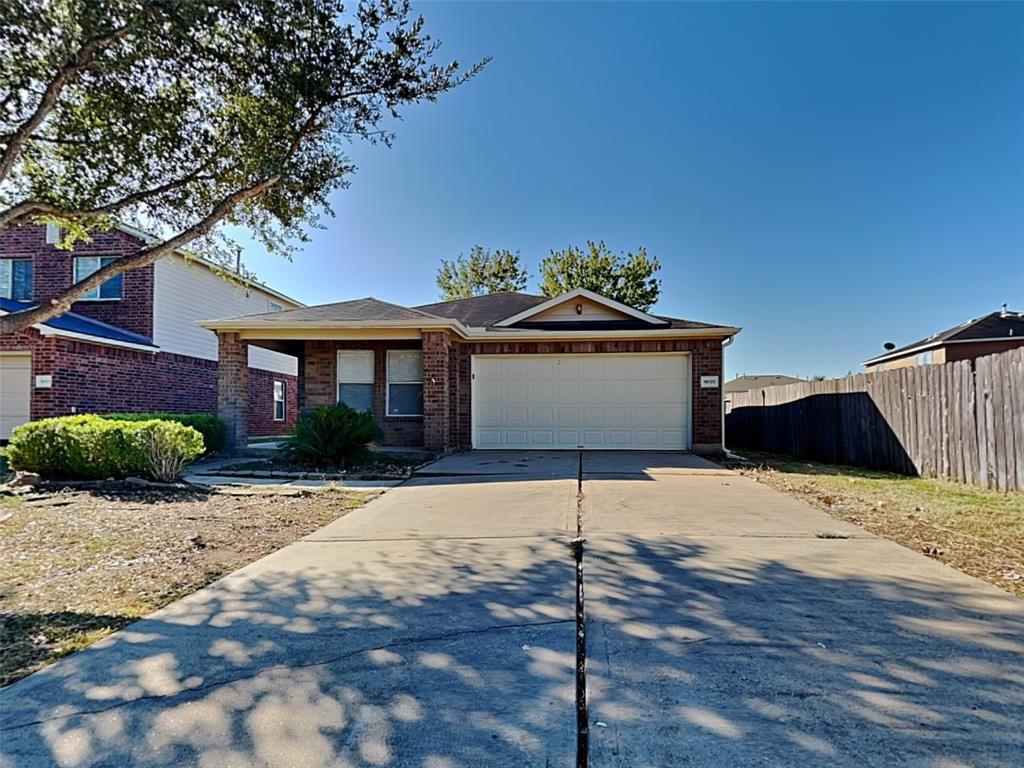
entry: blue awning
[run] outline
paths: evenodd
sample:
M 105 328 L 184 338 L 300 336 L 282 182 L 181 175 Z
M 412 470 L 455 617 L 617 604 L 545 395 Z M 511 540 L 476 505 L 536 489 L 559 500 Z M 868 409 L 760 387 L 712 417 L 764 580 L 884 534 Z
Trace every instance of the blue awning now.
M 39 324 L 60 336 L 61 331 L 69 335 L 73 334 L 75 338 L 88 337 L 80 340 L 87 341 L 94 340 L 94 343 L 128 344 L 147 348 L 154 352 L 159 349 L 149 338 L 85 316 L 74 312 L 68 312 Z M 38 305 L 28 302 L 0 298 L 0 309 L 7 314 L 28 309 Z

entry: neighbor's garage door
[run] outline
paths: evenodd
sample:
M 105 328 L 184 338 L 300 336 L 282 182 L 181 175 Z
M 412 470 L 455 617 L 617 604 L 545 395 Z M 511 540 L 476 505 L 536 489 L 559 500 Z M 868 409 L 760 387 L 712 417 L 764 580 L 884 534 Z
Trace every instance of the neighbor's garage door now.
M 8 439 L 13 428 L 30 420 L 31 384 L 31 356 L 27 354 L 23 355 L 0 354 L 0 439 Z
M 690 447 L 690 360 L 688 354 L 614 355 L 584 355 L 536 356 L 477 355 L 473 357 L 473 447 L 480 448 L 684 449 Z

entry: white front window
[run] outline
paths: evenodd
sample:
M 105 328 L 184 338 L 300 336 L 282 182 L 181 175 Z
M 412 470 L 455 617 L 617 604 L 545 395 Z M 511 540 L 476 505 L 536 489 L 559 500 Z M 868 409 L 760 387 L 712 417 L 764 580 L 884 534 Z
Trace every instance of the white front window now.
M 273 417 L 274 421 L 284 421 L 286 417 L 286 382 L 275 380 L 273 383 Z
M 84 256 L 74 258 L 74 280 L 76 284 L 113 261 L 118 257 L 108 256 Z M 123 274 L 118 274 L 82 296 L 80 300 L 117 300 L 122 299 Z
M 340 350 L 337 359 L 337 401 L 356 410 L 374 412 L 374 352 L 370 350 Z
M 423 412 L 422 355 L 421 350 L 389 350 L 387 354 L 387 415 L 392 416 L 421 416 Z

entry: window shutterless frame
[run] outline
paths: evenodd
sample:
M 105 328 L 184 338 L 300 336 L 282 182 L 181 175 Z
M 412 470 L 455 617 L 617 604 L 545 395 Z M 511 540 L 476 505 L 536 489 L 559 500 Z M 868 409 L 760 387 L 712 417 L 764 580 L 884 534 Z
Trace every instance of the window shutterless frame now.
M 111 278 L 82 296 L 77 300 L 84 301 L 120 300 L 123 296 L 123 273 Z M 73 278 L 75 283 L 79 282 L 118 258 L 114 256 L 80 256 L 74 258 L 74 271 Z
M 421 350 L 387 350 L 386 412 L 387 416 L 423 416 L 422 355 Z
M 273 380 L 273 421 L 284 421 L 286 418 L 287 410 L 286 399 L 287 387 L 286 382 L 278 380 Z

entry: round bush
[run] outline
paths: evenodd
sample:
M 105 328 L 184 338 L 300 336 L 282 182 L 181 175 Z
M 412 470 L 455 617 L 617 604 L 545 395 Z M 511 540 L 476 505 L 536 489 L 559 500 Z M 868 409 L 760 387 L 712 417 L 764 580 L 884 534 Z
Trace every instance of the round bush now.
M 22 425 L 13 430 L 7 450 L 8 461 L 14 470 L 35 472 L 46 478 L 65 479 L 100 479 L 139 476 L 168 480 L 167 461 L 176 458 L 170 465 L 184 467 L 203 453 L 203 437 L 197 430 L 174 422 L 156 420 L 140 421 L 116 421 L 93 415 L 80 415 L 45 419 Z M 159 449 L 160 467 L 154 465 L 154 449 Z

